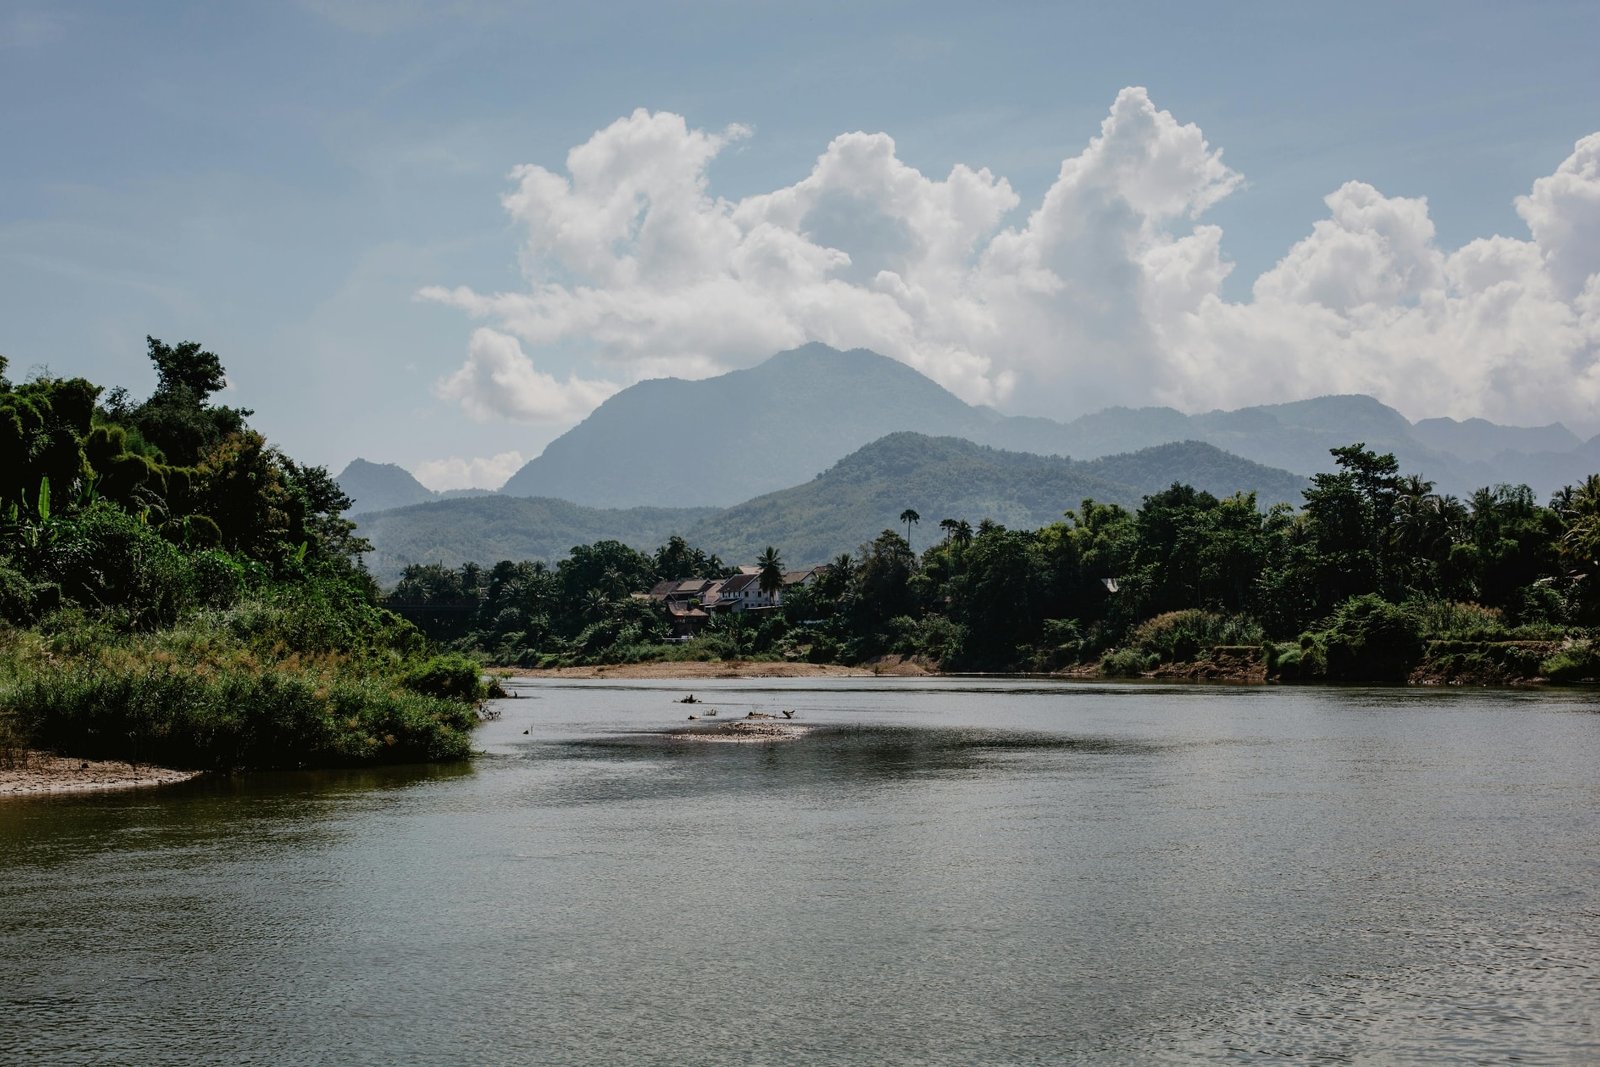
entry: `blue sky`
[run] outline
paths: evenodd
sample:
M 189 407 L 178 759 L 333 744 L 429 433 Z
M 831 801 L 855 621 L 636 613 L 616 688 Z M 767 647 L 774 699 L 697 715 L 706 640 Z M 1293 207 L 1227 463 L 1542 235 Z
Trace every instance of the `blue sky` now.
M 793 340 L 869 345 L 910 363 L 975 402 L 1064 417 L 1107 403 L 1168 403 L 1195 410 L 1333 391 L 1372 391 L 1413 417 L 1447 414 L 1595 429 L 1600 296 L 1589 299 L 1600 178 L 1576 143 L 1600 130 L 1600 5 L 1590 4 L 821 4 L 417 4 L 307 0 L 304 4 L 6 4 L 1 6 L 0 347 L 16 378 L 39 368 L 147 390 L 144 336 L 201 340 L 220 354 L 256 424 L 298 457 L 338 468 L 357 455 L 423 470 L 439 486 L 502 478 L 611 390 L 656 373 L 705 374 L 755 362 Z M 568 172 L 567 152 L 586 143 L 608 162 L 585 182 Z M 615 245 L 602 263 L 558 233 Z M 613 233 L 618 195 L 646 206 Z M 938 234 L 960 230 L 961 248 L 930 251 Z M 894 140 L 837 141 L 856 130 Z M 958 189 L 951 168 L 979 176 Z

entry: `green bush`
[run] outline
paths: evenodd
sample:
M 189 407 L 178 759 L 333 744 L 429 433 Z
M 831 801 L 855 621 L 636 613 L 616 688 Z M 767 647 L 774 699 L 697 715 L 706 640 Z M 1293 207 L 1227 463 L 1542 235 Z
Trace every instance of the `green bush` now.
M 1488 641 L 1503 639 L 1508 629 L 1500 610 L 1468 602 L 1435 600 L 1416 603 L 1411 605 L 1421 631 L 1426 636 L 1435 640 Z
M 1540 666 L 1540 673 L 1550 681 L 1562 684 L 1568 684 L 1600 680 L 1600 652 L 1592 643 L 1585 642 L 1573 644 L 1547 659 Z
M 1109 651 L 1100 661 L 1100 672 L 1107 677 L 1137 677 L 1156 668 L 1161 661 L 1158 655 L 1131 648 Z
M 218 550 L 203 550 L 190 556 L 191 598 L 201 606 L 214 609 L 227 609 L 237 604 L 246 589 L 245 569 L 241 563 L 228 553 Z
M 1373 593 L 1350 598 L 1336 609 L 1329 627 L 1316 636 L 1313 646 L 1325 656 L 1325 677 L 1337 681 L 1403 682 L 1422 656 L 1424 645 L 1420 620 L 1414 612 L 1392 604 Z M 1301 672 L 1305 675 L 1306 659 L 1303 655 Z
M 22 623 L 32 619 L 35 610 L 36 596 L 33 585 L 23 574 L 0 561 L 0 622 Z
M 1299 644 L 1284 644 L 1273 646 L 1277 654 L 1272 658 L 1269 673 L 1284 681 L 1299 681 L 1302 677 L 1302 661 L 1305 651 Z
M 1129 636 L 1127 643 L 1143 652 L 1157 656 L 1160 662 L 1185 662 L 1194 660 L 1203 652 L 1220 645 L 1259 645 L 1265 637 L 1260 625 L 1246 616 L 1232 616 L 1196 609 L 1163 613 L 1137 626 Z
M 402 677 L 404 687 L 419 694 L 470 703 L 482 699 L 486 690 L 482 677 L 482 668 L 476 661 L 460 653 L 447 653 L 434 656 L 410 668 Z
M 70 517 L 53 520 L 46 528 L 35 553 L 35 571 L 59 587 L 63 598 L 88 607 L 112 606 L 120 610 L 124 625 L 147 630 L 173 625 L 187 606 L 191 578 L 189 562 L 182 552 L 145 523 L 102 499 Z

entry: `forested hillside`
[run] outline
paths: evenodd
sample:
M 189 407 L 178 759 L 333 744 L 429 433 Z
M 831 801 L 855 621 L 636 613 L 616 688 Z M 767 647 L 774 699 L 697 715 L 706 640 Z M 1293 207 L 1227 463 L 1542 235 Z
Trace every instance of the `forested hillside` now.
M 1181 480 L 1226 497 L 1237 491 L 1257 491 L 1263 501 L 1297 500 L 1306 480 L 1230 456 L 1206 445 L 1191 442 L 1085 463 L 1054 457 L 1002 451 L 954 438 L 898 432 L 862 448 L 807 483 L 755 499 L 712 516 L 689 530 L 688 539 L 733 560 L 750 560 L 767 544 L 783 545 L 788 559 L 797 564 L 822 562 L 871 540 L 908 507 L 932 523 L 951 517 L 976 525 L 986 519 L 1006 526 L 1032 528 L 1058 520 L 1066 510 L 1086 498 L 1135 508 L 1147 494 Z
M 1195 441 L 1082 463 L 1056 457 L 1001 451 L 954 438 L 900 432 L 868 445 L 802 484 L 725 509 L 592 509 L 557 500 L 496 497 L 437 502 L 360 517 L 360 531 L 374 545 L 366 563 L 381 584 L 392 584 L 407 565 L 418 563 L 491 563 L 500 559 L 559 559 L 572 545 L 612 539 L 643 550 L 677 533 L 725 559 L 749 562 L 767 544 L 784 544 L 788 559 L 797 564 L 822 562 L 872 539 L 908 506 L 933 520 L 955 517 L 976 524 L 986 519 L 1012 526 L 1035 526 L 1057 520 L 1066 508 L 1086 497 L 1135 507 L 1147 495 L 1180 480 L 1223 496 L 1254 490 L 1264 503 L 1298 500 L 1306 479 L 1244 460 Z
M 686 531 L 714 513 L 717 509 L 670 509 L 656 508 L 602 509 L 582 507 L 562 500 L 506 497 L 497 495 L 446 500 L 360 516 L 360 531 L 373 547 L 365 556 L 367 567 L 380 583 L 391 586 L 409 564 L 442 563 L 453 568 L 467 562 L 489 563 L 503 559 L 559 559 L 573 546 L 611 539 L 642 549 L 657 545 L 675 533 Z

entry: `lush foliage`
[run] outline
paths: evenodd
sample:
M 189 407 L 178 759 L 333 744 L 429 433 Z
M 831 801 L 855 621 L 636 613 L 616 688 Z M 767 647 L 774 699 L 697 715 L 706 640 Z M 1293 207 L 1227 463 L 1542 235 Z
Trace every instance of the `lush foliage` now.
M 475 662 L 429 660 L 426 637 L 377 603 L 376 586 L 358 562 L 367 545 L 342 514 L 350 502 L 323 468 L 298 465 L 249 428 L 247 411 L 210 402 L 226 382 L 220 359 L 194 342 L 170 346 L 151 338 L 148 349 L 159 383 L 143 403 L 80 379 L 40 378 L 17 385 L 0 380 L 0 749 L 40 743 L 73 754 L 163 760 L 181 766 L 284 766 L 463 757 L 479 687 Z
M 659 578 L 717 574 L 719 566 L 689 565 L 693 550 L 677 537 L 651 556 L 610 541 L 579 547 L 552 569 L 541 563 L 500 563 L 491 570 L 410 567 L 396 594 L 424 607 L 413 617 L 443 638 L 517 664 L 586 662 L 679 656 L 762 655 L 853 664 L 888 654 L 922 656 L 955 670 L 1053 670 L 1097 662 L 1107 674 L 1140 674 L 1166 664 L 1205 660 L 1217 649 L 1286 678 L 1400 682 L 1435 654 L 1449 679 L 1583 678 L 1595 673 L 1585 630 L 1600 621 L 1594 560 L 1600 557 L 1600 476 L 1538 504 L 1525 487 L 1497 486 L 1458 501 L 1359 444 L 1333 450 L 1333 471 L 1312 478 L 1300 510 L 1282 504 L 1262 511 L 1251 493 L 1222 497 L 1179 483 L 1149 494 L 1136 510 L 1087 498 L 1057 521 L 1027 531 L 954 517 L 935 520 L 939 538 L 917 554 L 902 531 L 890 528 L 836 559 L 809 584 L 785 588 L 781 609 L 715 618 L 686 644 L 664 644 L 668 620 L 643 594 Z M 884 522 L 914 533 L 920 514 L 880 506 Z M 774 583 L 781 541 L 775 537 L 757 564 Z M 429 611 L 454 603 L 455 622 L 429 622 Z M 1557 657 L 1546 647 L 1565 638 L 1569 647 Z

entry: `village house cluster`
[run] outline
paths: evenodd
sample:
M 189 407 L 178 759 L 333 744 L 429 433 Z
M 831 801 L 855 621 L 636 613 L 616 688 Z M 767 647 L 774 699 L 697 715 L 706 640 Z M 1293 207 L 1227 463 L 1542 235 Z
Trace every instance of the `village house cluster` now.
M 761 588 L 759 566 L 741 566 L 738 573 L 730 577 L 714 579 L 694 578 L 660 581 L 646 593 L 636 595 L 661 605 L 668 615 L 674 637 L 682 638 L 694 636 L 716 614 L 770 611 L 781 606 L 785 590 L 813 583 L 823 567 L 814 567 L 783 573 L 781 587 L 769 592 Z

